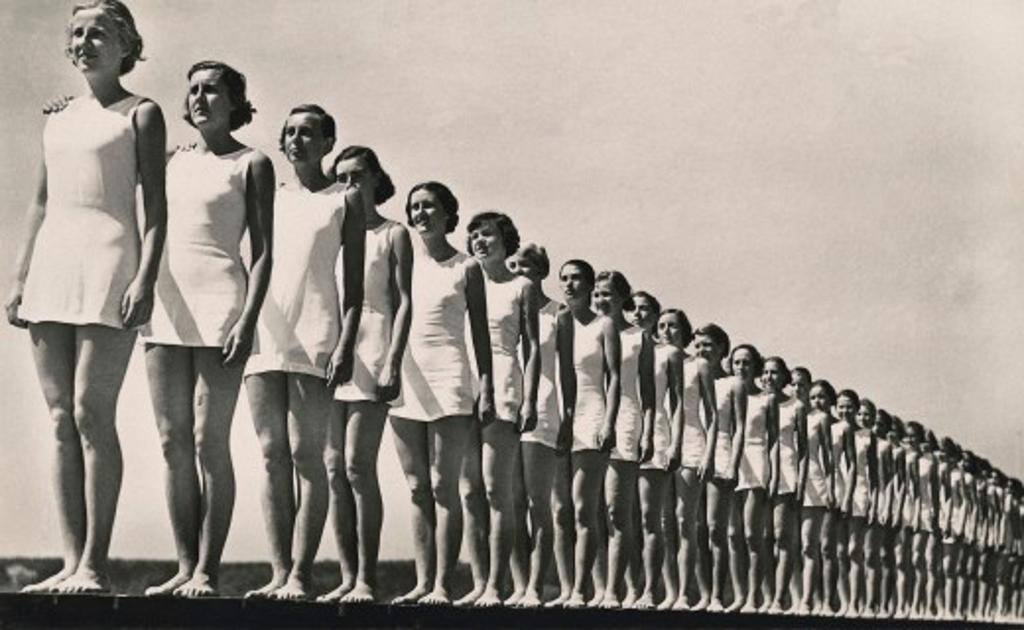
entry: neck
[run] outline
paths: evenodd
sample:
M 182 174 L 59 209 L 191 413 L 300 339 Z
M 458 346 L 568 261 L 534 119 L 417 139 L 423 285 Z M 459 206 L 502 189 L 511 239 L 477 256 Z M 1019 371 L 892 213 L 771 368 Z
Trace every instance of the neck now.
M 588 300 L 584 300 L 573 300 L 568 302 L 568 306 L 574 317 L 579 320 L 588 318 L 593 314 L 589 307 Z
M 376 205 L 370 205 L 368 208 L 364 209 L 365 222 L 367 229 L 372 229 L 380 225 L 385 219 L 378 211 Z
M 513 276 L 512 272 L 508 268 L 503 258 L 489 257 L 481 262 L 481 266 L 488 278 L 493 281 L 503 281 L 507 280 Z
M 217 128 L 212 128 L 206 126 L 199 129 L 200 133 L 200 139 L 196 145 L 217 155 L 221 155 L 232 152 L 239 149 L 242 145 L 232 136 L 229 127 Z
M 430 257 L 436 260 L 445 260 L 451 257 L 456 251 L 447 240 L 446 236 L 442 234 L 423 234 L 421 236 L 424 248 Z
M 625 319 L 623 311 L 620 309 L 612 313 L 609 313 L 608 316 L 612 319 L 616 326 L 618 330 L 622 331 L 631 327 L 631 324 Z
M 119 76 L 111 76 L 92 73 L 87 73 L 85 77 L 87 83 L 90 91 L 96 99 L 101 105 L 106 106 L 118 101 L 126 96 L 127 92 L 121 84 Z
M 299 163 L 294 164 L 295 175 L 302 187 L 312 192 L 317 192 L 329 186 L 331 183 L 330 179 L 324 174 L 318 160 Z

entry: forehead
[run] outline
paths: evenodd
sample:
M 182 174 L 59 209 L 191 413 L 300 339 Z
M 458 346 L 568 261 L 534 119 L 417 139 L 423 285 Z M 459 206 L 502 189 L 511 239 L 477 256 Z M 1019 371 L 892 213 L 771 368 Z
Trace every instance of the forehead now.
M 653 305 L 649 298 L 645 296 L 635 296 L 634 299 L 634 303 L 637 308 L 645 307 L 649 308 L 653 308 Z
M 346 172 L 351 172 L 357 170 L 365 170 L 366 166 L 362 156 L 356 156 L 339 161 L 335 167 L 335 171 L 339 173 Z M 413 198 L 416 198 L 417 193 L 422 191 L 416 191 L 418 192 L 413 194 Z
M 200 69 L 193 73 L 189 78 L 190 85 L 203 84 L 217 84 L 222 83 L 223 72 L 221 70 L 209 68 L 211 69 Z
M 306 112 L 290 114 L 286 121 L 286 126 L 291 127 L 310 127 L 320 129 L 321 127 L 322 121 L 320 116 L 314 113 Z
M 413 192 L 410 197 L 410 203 L 432 201 L 433 202 L 437 202 L 437 197 L 431 190 L 424 188 L 420 188 Z
M 97 8 L 83 9 L 75 12 L 68 24 L 72 28 L 81 28 L 96 27 L 107 30 L 116 30 L 116 23 L 102 8 L 96 7 Z
M 753 356 L 749 350 L 745 348 L 737 349 L 733 355 L 733 359 L 736 360 L 743 358 L 747 360 L 752 360 Z
M 583 275 L 581 268 L 574 264 L 570 263 L 563 265 L 560 271 L 560 276 L 565 277 L 575 277 Z
M 488 232 L 497 230 L 497 225 L 496 220 L 492 219 L 486 219 L 482 220 L 477 220 L 474 225 L 473 232 L 481 231 L 488 231 Z

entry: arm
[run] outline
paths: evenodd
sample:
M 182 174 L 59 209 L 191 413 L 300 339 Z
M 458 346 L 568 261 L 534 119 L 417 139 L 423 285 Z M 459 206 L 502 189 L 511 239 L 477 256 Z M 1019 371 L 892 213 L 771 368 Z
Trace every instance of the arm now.
M 251 351 L 257 319 L 268 288 L 272 266 L 273 210 L 275 179 L 272 162 L 264 155 L 258 152 L 250 161 L 246 179 L 246 218 L 251 250 L 250 279 L 242 312 L 229 333 L 222 350 L 224 366 L 242 365 Z
M 706 447 L 701 468 L 698 472 L 699 479 L 703 482 L 714 476 L 714 455 L 717 445 L 717 440 L 719 420 L 717 410 L 717 397 L 715 380 L 711 371 L 710 366 L 706 360 L 694 358 L 695 364 L 698 368 L 701 400 L 705 414 L 708 419 Z
M 778 417 L 779 413 L 777 401 L 773 396 L 769 411 L 768 428 L 770 475 L 768 497 L 777 495 L 780 470 L 780 462 L 779 445 L 777 436 L 779 429 L 779 421 Z
M 852 509 L 852 502 L 857 480 L 856 451 L 854 431 L 850 426 L 845 426 L 844 431 L 843 446 L 847 462 L 846 473 L 847 480 L 843 502 L 844 509 L 846 513 L 850 513 Z
M 681 460 L 682 438 L 684 418 L 684 397 L 683 377 L 685 366 L 684 357 L 680 351 L 674 350 L 670 355 L 666 377 L 669 379 L 666 388 L 670 399 L 674 404 L 670 421 L 670 449 L 669 470 L 675 471 L 679 467 Z
M 28 207 L 26 214 L 26 225 L 22 243 L 15 264 L 15 276 L 8 296 L 5 303 L 5 308 L 8 321 L 11 325 L 21 328 L 27 328 L 27 323 L 19 317 L 17 311 L 20 306 L 25 282 L 28 274 L 37 235 L 44 219 L 47 200 L 47 173 L 44 157 L 40 162 L 37 174 L 36 192 Z
M 377 388 L 378 400 L 384 402 L 395 400 L 400 392 L 400 372 L 411 324 L 412 312 L 411 286 L 414 260 L 411 241 L 406 229 L 398 224 L 390 228 L 392 243 L 391 253 L 389 258 L 390 276 L 394 288 L 393 297 L 396 303 L 390 338 L 390 343 Z
M 574 337 L 573 318 L 571 313 L 567 308 L 558 313 L 557 317 L 556 338 L 556 347 L 558 358 L 558 368 L 562 407 L 561 412 L 561 420 L 557 440 L 557 451 L 564 454 L 571 450 L 572 443 L 574 410 L 576 402 L 577 388 L 573 354 Z
M 653 455 L 653 425 L 655 412 L 654 353 L 653 342 L 648 335 L 642 333 L 642 340 L 639 361 L 639 390 L 643 421 L 642 434 L 640 442 L 641 462 L 649 461 Z
M 160 107 L 150 101 L 145 101 L 136 108 L 133 123 L 136 129 L 136 150 L 139 178 L 142 189 L 144 221 L 142 231 L 142 243 L 139 267 L 134 278 L 125 291 L 121 303 L 121 317 L 126 328 L 133 328 L 149 321 L 154 303 L 154 287 L 165 240 L 167 217 L 167 203 L 165 187 L 166 161 L 166 131 L 165 124 Z
M 615 436 L 615 425 L 620 402 L 621 388 L 621 347 L 619 334 L 610 318 L 604 318 L 602 333 L 602 342 L 607 380 L 605 406 L 605 418 L 601 429 L 598 435 L 598 449 L 607 453 L 613 448 Z
M 796 420 L 798 463 L 798 467 L 796 497 L 802 501 L 803 495 L 803 491 L 806 481 L 808 462 L 810 456 L 808 444 L 806 409 L 802 403 L 796 402 Z
M 521 297 L 523 307 L 522 311 L 523 323 L 522 328 L 524 339 L 524 354 L 526 361 L 523 377 L 524 381 L 524 390 L 518 429 L 522 432 L 531 431 L 537 425 L 537 400 L 541 366 L 539 331 L 539 310 L 536 285 L 530 281 L 525 281 Z
M 746 386 L 738 377 L 734 382 L 730 397 L 733 410 L 733 430 L 730 469 L 733 479 L 738 479 L 738 472 L 745 440 L 745 426 L 748 401 L 748 395 Z
M 492 362 L 492 354 L 487 321 L 487 306 L 483 273 L 478 263 L 474 260 L 469 260 L 466 264 L 466 281 L 465 290 L 469 320 L 480 388 L 478 410 L 480 423 L 485 426 L 495 419 L 495 413 L 493 397 Z
M 344 198 L 345 209 L 343 222 L 341 227 L 343 280 L 343 291 L 340 335 L 327 369 L 327 386 L 332 389 L 338 385 L 351 379 L 353 370 L 355 345 L 361 316 L 364 297 L 365 259 L 365 244 L 366 238 L 364 201 L 360 190 L 354 187 L 346 191 Z

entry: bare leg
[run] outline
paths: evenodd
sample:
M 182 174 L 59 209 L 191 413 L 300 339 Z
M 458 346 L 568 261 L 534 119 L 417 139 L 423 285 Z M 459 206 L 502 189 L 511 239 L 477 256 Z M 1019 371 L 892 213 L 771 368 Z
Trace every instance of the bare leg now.
M 520 445 L 528 506 L 533 534 L 532 552 L 529 564 L 529 581 L 524 595 L 518 604 L 527 607 L 540 606 L 543 593 L 544 580 L 551 562 L 554 531 L 551 509 L 552 499 L 552 489 L 556 466 L 562 463 L 551 448 L 539 443 L 524 442 Z M 523 538 L 527 538 L 522 530 Z
M 455 602 L 455 606 L 472 606 L 480 597 L 486 588 L 489 571 L 489 510 L 484 482 L 482 464 L 482 433 L 478 424 L 470 428 L 460 481 L 460 487 L 465 525 L 465 538 L 473 582 L 471 591 Z
M 664 551 L 661 572 L 664 589 L 664 596 L 657 606 L 657 610 L 667 610 L 672 608 L 678 599 L 680 577 L 679 572 L 680 519 L 677 512 L 682 507 L 678 505 L 678 484 L 682 483 L 679 479 L 679 473 L 671 472 L 663 485 L 663 491 L 661 517 L 661 528 Z M 703 499 L 698 494 L 698 503 Z
M 728 530 L 729 567 L 733 591 L 733 601 L 725 610 L 729 612 L 737 612 L 742 608 L 746 601 L 747 596 L 746 587 L 747 576 L 744 570 L 744 562 L 747 558 L 748 549 L 746 548 L 744 527 L 745 495 L 734 491 L 730 507 Z
M 74 418 L 81 441 L 84 466 L 85 539 L 81 558 L 74 573 L 58 585 L 57 590 L 63 593 L 93 593 L 110 591 L 110 586 L 107 574 L 108 554 L 121 484 L 123 463 L 121 449 L 115 423 L 117 401 L 137 333 L 96 325 L 76 327 L 76 363 L 74 389 Z
M 942 568 L 945 579 L 944 590 L 944 619 L 949 620 L 955 619 L 959 613 L 957 603 L 957 574 L 959 567 L 959 544 L 955 542 L 944 544 L 944 552 L 942 560 Z
M 76 344 L 75 327 L 63 324 L 41 323 L 29 325 L 33 349 L 33 354 L 38 376 L 53 425 L 55 453 L 52 472 L 63 551 L 63 567 L 59 572 L 37 583 L 25 587 L 21 592 L 52 592 L 56 586 L 72 575 L 78 567 L 86 537 L 86 513 L 84 493 L 84 466 L 81 440 L 74 418 L 74 395 Z
M 639 479 L 639 499 L 642 522 L 643 541 L 644 585 L 644 590 L 636 604 L 637 609 L 647 610 L 655 607 L 656 585 L 664 564 L 663 522 L 663 500 L 665 496 L 664 487 L 671 473 L 657 469 L 641 469 Z
M 941 549 L 938 536 L 935 532 L 926 533 L 924 559 L 926 574 L 926 594 L 923 614 L 929 618 L 935 618 L 939 611 L 937 605 L 938 599 L 940 595 L 938 587 L 940 564 Z
M 827 509 L 822 521 L 821 534 L 822 580 L 822 607 L 828 617 L 836 614 L 832 604 L 836 594 L 837 566 L 837 543 L 839 523 L 843 516 L 837 509 Z
M 436 513 L 431 485 L 430 448 L 428 441 L 428 429 L 431 423 L 417 421 L 391 416 L 391 422 L 397 454 L 409 487 L 412 505 L 411 525 L 416 574 L 416 584 L 411 591 L 394 599 L 393 604 L 413 604 L 432 590 L 436 574 L 435 532 L 436 526 Z
M 618 588 L 622 583 L 628 561 L 629 551 L 628 547 L 634 539 L 632 510 L 636 497 L 638 463 L 611 459 L 605 478 L 605 494 L 608 507 L 608 520 L 610 524 L 607 583 L 600 606 L 604 608 L 619 608 Z
M 296 505 L 288 431 L 289 394 L 287 376 L 284 372 L 276 371 L 250 375 L 244 379 L 252 417 L 260 447 L 265 474 L 261 495 L 262 511 L 269 544 L 272 575 L 270 582 L 262 587 L 245 593 L 246 598 L 265 598 L 284 585 L 292 566 L 292 544 Z
M 841 514 L 835 523 L 836 540 L 835 538 L 838 571 L 837 582 L 840 607 L 837 613 L 838 616 L 845 616 L 850 607 L 850 585 L 851 565 L 849 552 L 850 530 L 850 522 L 852 518 L 847 514 Z
M 799 542 L 799 535 L 794 539 L 793 533 L 798 531 L 796 521 L 796 503 L 793 493 L 780 496 L 773 497 L 773 522 L 778 558 L 776 565 L 774 598 L 770 609 L 771 613 L 780 614 L 786 609 L 784 605 L 792 576 L 792 557 Z
M 913 549 L 912 564 L 915 570 L 915 580 L 911 607 L 913 615 L 920 616 L 923 612 L 927 581 L 927 566 L 925 556 L 925 548 L 927 544 L 927 532 L 918 531 L 913 534 Z
M 339 601 L 354 589 L 358 559 L 357 542 L 357 525 L 355 501 L 347 472 L 348 437 L 353 403 L 336 401 L 334 405 L 337 409 L 328 416 L 327 438 L 324 456 L 329 489 L 329 511 L 339 560 L 340 584 L 329 592 L 318 597 L 317 601 L 327 603 Z M 422 472 L 427 475 L 425 435 L 425 427 L 422 434 L 422 450 L 423 464 Z M 396 432 L 396 450 L 401 453 L 401 448 Z M 413 483 L 409 478 L 409 473 L 406 469 L 406 477 L 411 489 Z M 416 509 L 414 496 L 414 530 Z M 418 558 L 418 548 L 413 554 Z M 422 429 L 424 423 L 417 423 Z
M 388 408 L 386 404 L 366 401 L 349 403 L 345 453 L 345 472 L 354 498 L 358 568 L 355 584 L 351 591 L 340 600 L 344 603 L 367 603 L 375 601 L 377 584 L 377 565 L 383 516 L 383 506 L 377 470 L 379 449 Z
M 696 470 L 684 467 L 675 477 L 676 492 L 676 511 L 680 534 L 677 562 L 679 578 L 678 596 L 672 608 L 679 610 L 686 610 L 690 608 L 687 596 L 691 576 L 696 576 L 700 592 L 700 598 L 694 609 L 701 610 L 710 604 L 711 596 L 705 577 L 703 551 L 698 539 L 698 530 L 700 522 L 700 513 L 701 485 L 697 479 Z
M 560 592 L 557 598 L 545 606 L 561 606 L 571 597 L 574 579 L 573 580 L 575 537 L 575 516 L 572 497 L 572 481 L 573 473 L 571 457 L 567 454 L 557 456 L 554 464 L 553 483 L 551 501 L 554 524 L 554 556 L 560 587 Z
M 728 544 L 728 534 L 729 518 L 733 496 L 733 482 L 721 479 L 715 479 L 706 486 L 707 498 L 707 510 L 710 546 L 712 551 L 712 588 L 711 599 L 708 610 L 712 612 L 719 612 L 723 610 L 723 597 L 724 583 L 729 561 Z
M 508 570 L 511 550 L 515 540 L 515 525 L 518 520 L 514 512 L 515 503 L 514 492 L 516 486 L 513 481 L 516 460 L 519 452 L 519 436 L 514 423 L 498 420 L 483 428 L 482 468 L 490 513 L 490 563 L 488 581 L 485 591 L 474 605 L 481 607 L 493 607 L 501 604 L 500 589 L 501 580 Z
M 591 607 L 598 607 L 603 599 L 607 584 L 608 569 L 609 509 L 607 504 L 605 491 L 600 491 L 597 500 L 599 518 L 596 521 L 596 534 L 595 541 L 596 549 L 592 572 L 593 596 L 586 604 Z M 605 484 L 602 479 L 602 490 Z M 607 475 L 607 466 L 604 473 Z
M 598 520 L 604 517 L 599 512 L 600 501 L 605 473 L 608 463 L 608 456 L 602 452 L 587 450 L 572 453 L 573 480 L 572 489 L 576 528 L 575 567 L 573 591 L 570 599 L 563 604 L 569 608 L 580 608 L 586 604 L 586 581 L 593 569 L 597 552 Z
M 291 459 L 298 478 L 299 497 L 295 520 L 291 554 L 294 559 L 286 584 L 272 594 L 275 599 L 295 600 L 308 599 L 312 596 L 313 564 L 321 539 L 328 510 L 329 498 L 326 470 L 323 457 L 325 447 L 327 427 L 331 422 L 328 416 L 340 412 L 332 397 L 333 391 L 327 387 L 324 379 L 304 374 L 288 374 L 288 395 L 289 401 L 288 430 L 291 447 Z
M 855 617 L 860 616 L 864 608 L 860 586 L 864 574 L 865 562 L 865 540 L 867 525 L 865 517 L 853 517 L 848 519 L 848 566 L 849 570 L 845 572 L 847 576 L 846 580 L 849 592 L 847 607 L 848 614 Z
M 865 539 L 865 557 L 866 575 L 865 579 L 866 601 L 861 610 L 871 616 L 877 616 L 883 608 L 879 602 L 880 572 L 881 550 L 884 533 L 883 526 L 876 523 L 868 526 Z
M 515 522 L 514 529 L 514 542 L 512 548 L 510 563 L 513 588 L 513 592 L 505 601 L 505 606 L 519 606 L 526 594 L 530 579 L 530 561 L 531 549 L 535 543 L 536 534 L 527 522 L 530 517 L 523 462 L 525 442 L 521 442 L 519 450 L 515 458 L 515 468 L 512 475 Z M 546 502 L 548 512 L 550 516 L 550 494 Z M 526 607 L 536 607 L 539 603 L 530 602 Z
M 764 540 L 764 510 L 766 498 L 766 490 L 762 488 L 752 488 L 744 492 L 744 510 L 743 515 L 745 540 L 749 555 L 749 565 L 747 575 L 747 597 L 742 609 L 749 613 L 757 612 L 757 597 L 762 588 L 762 568 L 765 555 Z
M 801 550 L 803 558 L 803 567 L 802 578 L 803 584 L 802 601 L 798 609 L 798 613 L 804 615 L 811 614 L 814 604 L 815 586 L 821 546 L 819 540 L 821 533 L 821 525 L 826 509 L 822 507 L 802 507 L 801 512 Z
M 230 449 L 230 430 L 241 382 L 242 366 L 228 368 L 223 365 L 220 348 L 193 348 L 193 359 L 197 377 L 194 402 L 196 453 L 202 477 L 202 517 L 198 563 L 191 579 L 173 592 L 177 595 L 191 597 L 213 596 L 217 594 L 220 560 L 231 522 L 235 497 L 235 480 Z

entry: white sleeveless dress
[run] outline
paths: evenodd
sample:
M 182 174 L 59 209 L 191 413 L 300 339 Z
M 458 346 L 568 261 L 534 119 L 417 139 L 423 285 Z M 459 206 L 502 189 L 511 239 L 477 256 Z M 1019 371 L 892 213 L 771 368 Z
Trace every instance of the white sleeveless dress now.
M 671 393 L 668 387 L 669 371 L 669 362 L 673 348 L 662 343 L 654 347 L 654 417 L 652 427 L 652 433 L 653 453 L 651 459 L 641 464 L 641 469 L 667 470 L 671 458 L 672 436 L 671 420 L 674 409 Z M 683 401 L 675 401 L 676 406 Z
M 828 481 L 826 473 L 821 464 L 820 450 L 830 448 L 830 444 L 821 444 L 821 426 L 827 418 L 826 414 L 817 411 L 807 414 L 807 437 L 808 447 L 806 479 L 802 501 L 803 507 L 828 507 Z
M 779 404 L 778 452 L 779 462 L 779 478 L 777 486 L 777 495 L 783 495 L 795 493 L 798 484 L 799 468 L 799 455 L 797 442 L 798 436 L 798 424 L 803 403 L 797 397 L 792 397 Z
M 639 362 L 645 334 L 642 328 L 634 327 L 620 332 L 621 354 L 620 380 L 621 386 L 620 402 L 615 427 L 616 440 L 610 459 L 632 462 L 639 462 L 639 444 L 643 426 L 643 414 L 639 391 Z
M 29 323 L 56 322 L 77 325 L 98 324 L 115 328 L 124 328 L 120 312 L 122 296 L 138 271 L 140 251 L 139 229 L 136 216 L 136 189 L 139 181 L 136 151 L 135 110 L 146 98 L 131 95 L 104 108 L 94 97 L 73 99 L 64 111 L 48 116 L 43 135 L 43 145 L 47 174 L 47 199 L 45 213 L 37 235 L 18 315 Z
M 701 390 L 700 371 L 693 358 L 689 358 L 683 361 L 682 375 L 683 404 L 681 468 L 697 468 L 702 464 L 707 446 L 707 422 L 704 418 Z
M 738 376 L 727 376 L 715 380 L 718 423 L 714 457 L 714 478 L 733 481 L 735 473 L 732 467 L 732 439 L 735 428 L 731 391 Z
M 850 464 L 845 461 L 847 457 L 845 450 L 841 443 L 847 426 L 846 421 L 838 420 L 831 425 L 830 436 L 830 448 L 832 453 L 839 453 L 833 463 L 833 476 L 835 496 L 837 503 L 835 509 L 843 511 L 843 503 L 846 493 L 848 480 L 844 468 Z
M 150 324 L 143 331 L 143 340 L 148 343 L 198 347 L 220 347 L 243 311 L 248 278 L 241 256 L 240 245 L 246 226 L 246 182 L 250 162 L 256 154 L 251 148 L 244 147 L 234 152 L 219 156 L 211 152 L 178 151 L 167 164 L 167 187 L 168 209 L 167 236 L 156 283 L 153 315 Z
M 604 317 L 598 315 L 589 324 L 584 325 L 573 319 L 574 329 L 573 357 L 577 386 L 577 392 L 573 423 L 573 451 L 594 450 L 599 448 L 598 435 L 605 416 L 605 401 L 604 354 L 602 338 Z
M 890 512 L 882 509 L 886 505 L 894 501 L 892 487 L 893 489 L 892 477 L 895 473 L 891 445 L 888 440 L 882 437 L 876 436 L 876 459 L 878 470 L 878 477 L 879 487 L 877 495 L 877 502 L 871 509 L 871 521 L 885 527 L 890 525 Z M 886 470 L 890 472 L 886 478 Z
M 759 489 L 766 489 L 771 476 L 768 444 L 768 424 L 771 407 L 774 403 L 774 399 L 770 394 L 762 393 L 748 397 L 746 422 L 736 490 Z
M 360 322 L 355 343 L 355 353 L 352 380 L 337 387 L 335 394 L 337 401 L 377 401 L 377 385 L 390 348 L 395 315 L 394 298 L 395 287 L 391 277 L 391 260 L 393 253 L 393 232 L 406 229 L 391 219 L 386 219 L 379 225 L 366 231 L 364 274 L 364 297 Z M 338 295 L 343 297 L 344 289 L 343 257 L 339 256 L 335 273 L 338 283 Z M 401 398 L 389 402 L 392 406 L 400 405 Z
M 249 358 L 245 371 L 246 375 L 270 371 L 294 372 L 325 378 L 326 370 L 340 333 L 340 307 L 334 267 L 342 244 L 342 230 L 346 209 L 342 185 L 335 184 L 315 193 L 297 186 L 283 185 L 277 190 L 274 209 L 274 263 L 270 283 L 257 323 L 257 334 L 261 341 L 260 346 Z
M 539 309 L 538 315 L 539 325 L 540 365 L 540 378 L 538 386 L 537 409 L 538 420 L 535 428 L 521 435 L 521 441 L 541 443 L 550 448 L 557 448 L 557 438 L 561 422 L 557 383 L 557 346 L 556 339 L 557 321 L 560 305 L 552 300 Z
M 420 248 L 414 261 L 415 277 L 412 287 L 413 312 L 410 332 L 402 367 L 402 402 L 392 407 L 391 415 L 416 421 L 431 421 L 450 416 L 463 416 L 473 414 L 475 401 L 474 378 L 470 366 L 466 340 L 467 318 L 467 304 L 465 294 L 468 255 L 458 251 L 445 261 L 437 262 Z
M 868 455 L 872 445 L 872 433 L 866 429 L 856 429 L 854 433 L 855 466 L 856 474 L 853 496 L 851 516 L 867 518 L 870 507 L 870 488 Z
M 495 411 L 498 420 L 509 422 L 518 422 L 524 393 L 523 372 L 519 358 L 519 350 L 524 314 L 523 295 L 531 281 L 519 275 L 504 283 L 494 283 L 484 273 L 487 305 L 488 325 L 491 345 Z
M 919 518 L 917 525 L 917 531 L 932 532 L 932 517 L 937 515 L 937 507 L 934 502 L 932 472 L 935 468 L 936 464 L 934 457 L 930 452 L 919 456 L 917 460 L 918 470 L 919 491 L 918 495 L 920 503 Z

